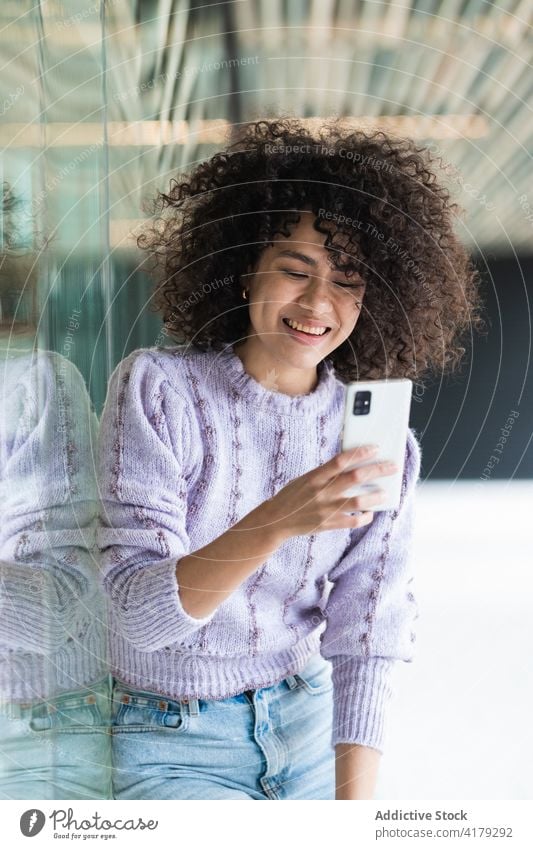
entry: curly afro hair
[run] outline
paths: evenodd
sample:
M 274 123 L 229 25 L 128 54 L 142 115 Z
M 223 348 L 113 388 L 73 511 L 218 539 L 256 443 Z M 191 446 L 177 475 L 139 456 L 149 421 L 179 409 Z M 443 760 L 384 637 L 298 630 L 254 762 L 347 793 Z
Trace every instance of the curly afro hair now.
M 168 193 L 160 192 L 153 205 L 154 220 L 137 239 L 139 247 L 149 252 L 157 282 L 151 306 L 162 314 L 167 334 L 180 343 L 192 344 L 201 350 L 220 349 L 249 335 L 248 307 L 242 300 L 240 279 L 278 235 L 289 235 L 304 208 L 313 212 L 315 230 L 324 234 L 331 263 L 343 272 L 360 274 L 367 283 L 361 316 L 350 337 L 328 356 L 341 380 L 420 376 L 431 370 L 451 370 L 459 364 L 466 348 L 460 343 L 466 331 L 479 326 L 478 273 L 452 227 L 460 210 L 437 175 L 443 163 L 411 140 L 393 138 L 380 131 L 355 130 L 339 119 L 322 123 L 318 128 L 294 118 L 256 121 L 246 126 L 238 139 L 190 172 L 172 180 Z

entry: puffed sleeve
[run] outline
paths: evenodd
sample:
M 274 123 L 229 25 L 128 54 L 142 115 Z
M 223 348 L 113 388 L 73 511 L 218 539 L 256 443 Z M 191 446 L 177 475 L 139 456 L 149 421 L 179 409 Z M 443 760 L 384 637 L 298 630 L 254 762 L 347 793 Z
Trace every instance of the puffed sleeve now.
M 420 472 L 420 450 L 413 432 L 409 430 L 406 448 L 401 502 L 398 510 L 376 513 L 370 526 L 352 531 L 350 543 L 341 560 L 327 575 L 333 584 L 325 610 L 326 628 L 322 636 L 321 654 L 332 663 L 334 698 L 333 743 L 354 743 L 382 750 L 385 733 L 387 710 L 393 692 L 392 676 L 398 661 L 412 661 L 415 636 L 413 628 L 417 613 L 412 584 L 411 543 L 412 539 L 415 487 Z
M 191 551 L 187 530 L 187 478 L 192 473 L 193 449 L 187 399 L 180 394 L 148 350 L 131 354 L 116 368 L 111 378 L 100 427 L 99 458 L 100 517 L 97 533 L 105 592 L 123 637 L 141 651 L 150 652 L 186 639 L 211 620 L 214 613 L 201 619 L 190 617 L 181 605 L 176 575 L 177 561 Z M 167 414 L 172 416 L 172 429 L 167 426 Z

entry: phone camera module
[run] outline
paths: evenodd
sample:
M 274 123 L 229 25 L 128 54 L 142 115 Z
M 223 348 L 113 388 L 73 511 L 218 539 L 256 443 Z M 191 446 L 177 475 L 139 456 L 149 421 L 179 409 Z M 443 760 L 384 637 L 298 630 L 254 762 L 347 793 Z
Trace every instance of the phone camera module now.
M 371 391 L 358 391 L 355 395 L 353 410 L 353 414 L 356 416 L 365 415 L 369 414 L 371 406 Z

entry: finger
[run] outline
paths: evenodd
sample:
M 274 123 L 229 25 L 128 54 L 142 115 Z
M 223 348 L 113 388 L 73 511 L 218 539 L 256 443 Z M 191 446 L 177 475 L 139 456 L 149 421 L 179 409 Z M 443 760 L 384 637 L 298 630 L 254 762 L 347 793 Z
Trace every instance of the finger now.
M 316 470 L 320 481 L 324 483 L 337 477 L 348 469 L 358 463 L 366 462 L 376 454 L 378 447 L 370 445 L 368 446 L 362 446 L 342 452 L 336 455 L 329 461 L 325 463 Z
M 386 494 L 384 490 L 378 490 L 371 493 L 367 493 L 358 496 L 341 499 L 337 499 L 331 504 L 327 513 L 321 523 L 322 529 L 331 529 L 340 527 L 339 522 L 344 523 L 346 518 L 352 519 L 352 514 L 357 513 L 361 515 L 369 512 L 384 501 Z M 352 525 L 348 523 L 348 528 Z
M 360 453 L 364 455 L 369 454 L 375 454 L 379 447 L 378 445 L 374 444 L 366 444 L 343 450 L 336 456 L 346 457 L 355 456 L 357 457 Z
M 386 496 L 386 491 L 379 489 L 378 490 L 356 496 L 346 498 L 341 502 L 338 505 L 336 509 L 348 512 L 359 511 L 365 512 L 383 502 Z
M 353 528 L 357 528 L 365 526 L 369 524 L 373 521 L 375 513 L 370 511 L 366 511 L 360 513 L 356 515 L 350 516 L 351 522 L 349 527 Z
M 399 469 L 397 465 L 389 461 L 384 461 L 377 463 L 372 463 L 353 469 L 349 469 L 344 472 L 339 474 L 335 482 L 335 489 L 340 490 L 347 489 L 351 486 L 373 480 L 382 476 L 389 476 L 398 472 Z
M 328 530 L 351 529 L 365 526 L 371 523 L 374 517 L 374 513 L 370 511 L 361 511 L 355 514 L 351 514 L 340 512 L 332 519 L 327 523 L 323 523 L 315 530 Z

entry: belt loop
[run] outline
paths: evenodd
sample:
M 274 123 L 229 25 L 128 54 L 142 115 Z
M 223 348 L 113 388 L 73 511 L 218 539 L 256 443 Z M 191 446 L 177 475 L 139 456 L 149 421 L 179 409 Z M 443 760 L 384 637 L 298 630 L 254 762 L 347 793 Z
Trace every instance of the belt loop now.
M 4 716 L 7 720 L 16 720 L 25 719 L 31 712 L 31 705 L 16 703 L 9 703 L 7 702 L 0 705 L 0 716 Z
M 298 682 L 294 675 L 290 675 L 285 678 L 285 680 L 290 689 L 292 690 L 298 687 Z
M 190 716 L 199 716 L 199 703 L 197 698 L 190 698 L 188 701 L 188 711 Z

